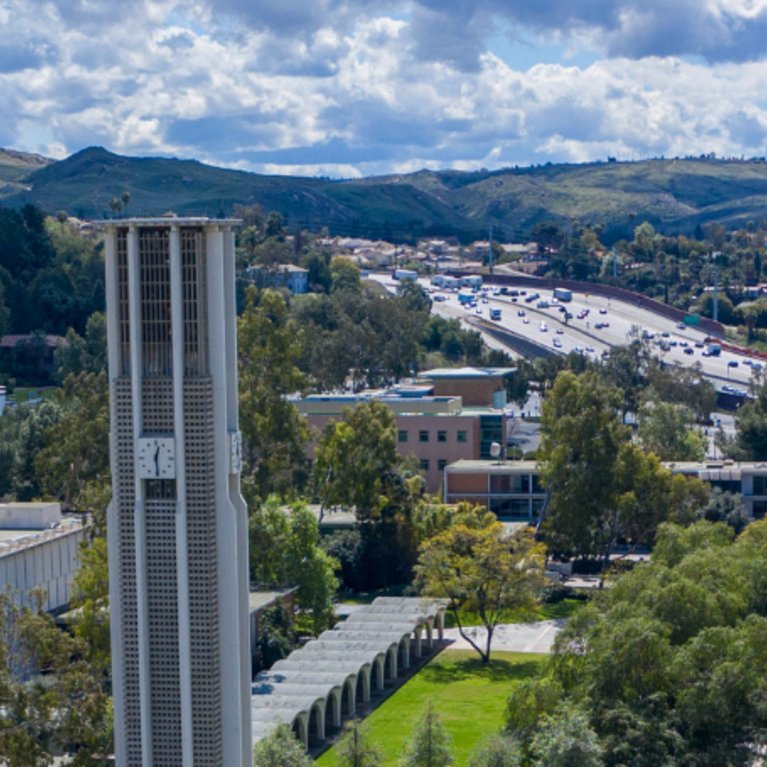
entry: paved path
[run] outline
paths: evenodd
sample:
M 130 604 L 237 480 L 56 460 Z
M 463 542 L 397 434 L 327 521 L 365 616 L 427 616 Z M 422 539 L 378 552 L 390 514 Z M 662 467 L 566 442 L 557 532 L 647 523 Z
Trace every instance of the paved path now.
M 550 620 L 531 623 L 503 624 L 496 628 L 493 638 L 492 651 L 505 651 L 539 653 L 550 653 L 555 636 L 565 624 L 565 620 Z M 472 649 L 470 644 L 461 637 L 457 628 L 453 628 L 445 630 L 445 639 L 452 641 L 449 649 Z M 483 647 L 486 640 L 486 632 L 484 627 L 472 627 L 464 630 L 470 634 L 473 640 Z

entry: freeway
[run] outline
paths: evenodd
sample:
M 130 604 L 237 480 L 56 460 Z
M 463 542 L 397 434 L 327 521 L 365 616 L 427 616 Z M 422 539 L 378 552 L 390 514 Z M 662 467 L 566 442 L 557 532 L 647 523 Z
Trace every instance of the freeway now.
M 705 374 L 720 391 L 730 386 L 745 392 L 751 379 L 753 361 L 746 356 L 724 351 L 718 356 L 706 356 L 705 333 L 693 327 L 680 327 L 672 320 L 657 314 L 642 306 L 604 297 L 572 292 L 573 300 L 564 305 L 574 317 L 566 322 L 558 304 L 552 303 L 552 290 L 516 289 L 526 293 L 515 298 L 498 294 L 499 287 L 488 281 L 477 296 L 477 308 L 467 309 L 460 305 L 457 293 L 447 290 L 434 289 L 424 277 L 420 282 L 425 289 L 434 291 L 430 298 L 444 298 L 433 303 L 433 311 L 445 317 L 465 320 L 472 316 L 489 320 L 489 309 L 500 308 L 502 315 L 498 325 L 561 353 L 577 351 L 598 359 L 613 346 L 627 343 L 634 329 L 652 334 L 658 355 L 666 362 L 689 366 L 699 361 Z M 370 275 L 390 290 L 396 290 L 396 284 L 389 275 Z M 534 292 L 539 292 L 541 298 L 529 303 L 524 301 Z M 540 299 L 550 302 L 550 308 L 537 308 Z M 499 348 L 499 343 L 493 339 L 492 348 Z

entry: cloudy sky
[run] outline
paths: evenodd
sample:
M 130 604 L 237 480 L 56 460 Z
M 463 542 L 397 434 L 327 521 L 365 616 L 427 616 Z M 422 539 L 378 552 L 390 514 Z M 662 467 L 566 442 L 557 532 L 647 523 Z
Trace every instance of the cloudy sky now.
M 347 177 L 445 167 L 468 169 L 616 157 L 623 159 L 708 153 L 746 157 L 767 154 L 767 0 L 268 0 L 0 0 L 0 146 L 62 157 L 94 144 L 122 154 L 176 156 L 260 172 Z

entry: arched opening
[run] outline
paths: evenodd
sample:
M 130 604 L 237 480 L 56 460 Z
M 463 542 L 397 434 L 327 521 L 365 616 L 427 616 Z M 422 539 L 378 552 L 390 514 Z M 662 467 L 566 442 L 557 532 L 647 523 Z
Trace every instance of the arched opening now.
M 420 658 L 422 654 L 421 631 L 421 626 L 417 626 L 414 630 L 413 634 L 413 638 L 411 644 L 411 657 Z
M 394 672 L 391 654 L 388 650 L 385 654 L 384 667 L 384 680 L 392 680 L 394 677 Z
M 306 748 L 308 744 L 303 720 L 300 716 L 297 716 L 292 723 L 292 731 L 297 740 Z
M 342 718 L 349 718 L 353 717 L 355 712 L 354 699 L 354 689 L 352 680 L 348 680 L 343 684 L 342 691 L 341 702 Z
M 433 649 L 433 620 L 427 620 L 426 624 L 427 642 L 427 646 L 429 652 Z
M 379 656 L 372 662 L 370 683 L 371 691 L 370 689 L 371 696 L 376 694 L 383 690 L 384 686 L 383 665 Z
M 365 674 L 364 670 L 361 670 L 357 677 L 356 692 L 356 697 L 357 709 L 360 710 L 364 709 L 364 704 L 369 700 L 365 693 Z
M 333 691 L 331 691 L 328 696 L 326 703 L 325 716 L 326 732 L 331 732 L 336 729 L 339 729 L 341 725 L 341 712 L 339 702 L 339 696 Z
M 409 642 L 407 637 L 400 642 L 398 647 L 399 655 L 398 671 L 401 675 L 409 666 Z
M 309 748 L 313 748 L 325 739 L 322 712 L 318 704 L 314 704 L 311 708 L 309 716 L 308 739 L 308 744 Z

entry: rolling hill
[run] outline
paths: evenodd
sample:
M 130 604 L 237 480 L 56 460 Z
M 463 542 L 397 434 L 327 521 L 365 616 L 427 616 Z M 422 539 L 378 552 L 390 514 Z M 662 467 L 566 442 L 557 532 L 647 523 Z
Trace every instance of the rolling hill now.
M 266 211 L 277 210 L 290 222 L 316 231 L 325 226 L 335 233 L 400 239 L 423 234 L 455 235 L 465 240 L 485 236 L 490 222 L 504 239 L 523 239 L 540 220 L 553 219 L 568 225 L 571 219 L 606 225 L 608 241 L 627 234 L 631 214 L 637 222 L 646 220 L 665 233 L 691 233 L 697 225 L 717 221 L 735 227 L 767 215 L 767 163 L 760 161 L 725 161 L 705 159 L 657 160 L 544 166 L 473 172 L 434 171 L 339 181 L 313 178 L 263 175 L 208 166 L 193 160 L 123 157 L 99 148 L 88 148 L 60 162 L 0 149 L 0 202 L 13 207 L 31 201 L 52 213 L 62 209 L 79 217 L 109 217 L 109 199 L 130 191 L 129 215 L 154 215 L 172 210 L 179 214 L 229 215 L 236 204 L 260 204 Z

